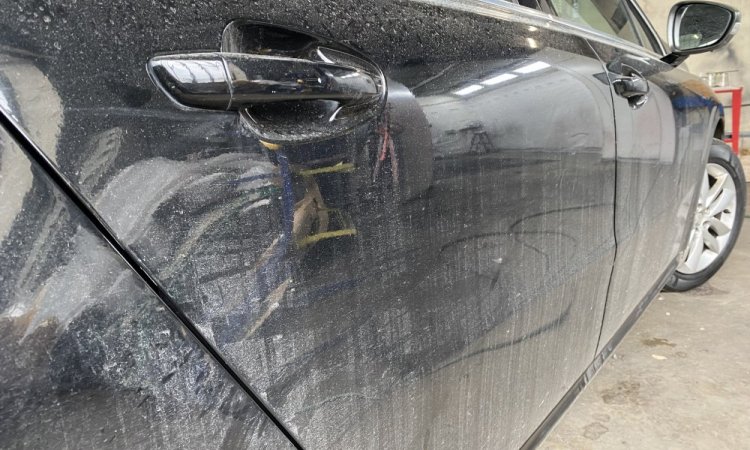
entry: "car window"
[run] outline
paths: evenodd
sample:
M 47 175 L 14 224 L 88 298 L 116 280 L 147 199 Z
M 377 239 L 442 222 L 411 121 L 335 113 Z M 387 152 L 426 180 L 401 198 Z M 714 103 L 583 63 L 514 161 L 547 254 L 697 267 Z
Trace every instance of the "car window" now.
M 512 3 L 516 3 L 522 6 L 528 7 L 534 9 L 545 11 L 540 0 L 480 0 L 488 3 L 499 4 Z
M 658 54 L 661 51 L 658 49 L 650 36 L 649 32 L 646 30 L 641 22 L 637 20 L 633 20 L 633 25 L 636 30 L 641 42 L 642 46 Z
M 649 29 L 647 23 L 647 18 L 642 13 L 638 13 L 633 10 L 630 16 L 634 18 L 633 23 L 640 37 L 643 46 L 657 54 L 661 54 L 662 50 L 659 46 L 658 41 L 659 37 L 654 34 L 653 29 Z
M 524 6 L 535 9 L 541 10 L 541 8 L 540 3 L 536 0 L 518 0 L 518 4 L 522 6 Z
M 628 10 L 627 6 L 623 0 L 550 0 L 551 5 L 558 16 L 590 27 L 608 34 L 622 38 L 638 45 L 643 45 L 634 26 L 634 21 Z

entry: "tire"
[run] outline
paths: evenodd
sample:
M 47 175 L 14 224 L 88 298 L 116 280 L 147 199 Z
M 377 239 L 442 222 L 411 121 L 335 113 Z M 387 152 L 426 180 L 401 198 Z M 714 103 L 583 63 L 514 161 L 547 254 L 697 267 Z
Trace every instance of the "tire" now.
M 715 139 L 712 145 L 706 169 L 703 176 L 701 192 L 694 218 L 693 227 L 689 241 L 681 255 L 678 267 L 666 284 L 665 289 L 673 291 L 685 291 L 700 286 L 710 279 L 723 265 L 737 241 L 744 219 L 747 190 L 745 176 L 739 159 L 724 142 Z M 733 193 L 734 199 L 730 199 Z

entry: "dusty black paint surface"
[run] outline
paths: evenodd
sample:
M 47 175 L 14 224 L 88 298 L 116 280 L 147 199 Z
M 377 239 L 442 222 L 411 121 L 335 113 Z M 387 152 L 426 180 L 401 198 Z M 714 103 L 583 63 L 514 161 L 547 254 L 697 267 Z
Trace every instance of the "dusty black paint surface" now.
M 96 209 L 110 227 L 249 386 L 277 412 L 280 420 L 310 448 L 387 447 L 519 447 L 570 388 L 596 355 L 605 316 L 609 335 L 657 281 L 678 246 L 693 193 L 692 176 L 700 169 L 712 101 L 685 87 L 692 79 L 653 62 L 652 83 L 661 93 L 649 115 L 637 116 L 611 92 L 604 60 L 608 45 L 593 48 L 580 34 L 510 10 L 487 6 L 471 11 L 410 2 L 63 2 L 53 5 L 20 1 L 0 19 L 0 107 L 18 122 Z M 238 114 L 180 110 L 161 93 L 147 75 L 146 63 L 154 54 L 222 49 L 222 30 L 236 18 L 304 30 L 356 48 L 387 75 L 388 101 L 382 115 L 332 139 L 278 148 L 262 146 Z M 95 338 L 108 330 L 79 330 L 93 341 L 88 348 L 67 354 L 60 364 L 107 356 Z M 650 142 L 634 132 L 631 122 L 667 130 Z M 635 287 L 609 305 L 606 292 L 610 281 Z M 670 98 L 704 99 L 702 107 L 673 107 Z M 61 371 L 68 377 L 94 382 L 86 369 Z M 632 280 L 612 266 L 641 266 L 642 270 Z M 658 246 L 660 258 L 644 260 L 643 251 Z M 630 153 L 620 151 L 626 136 L 635 136 Z M 35 254 L 33 245 L 12 250 L 19 255 Z M 621 261 L 615 260 L 618 243 L 627 251 Z M 131 339 L 117 332 L 118 347 Z M 231 50 L 242 52 L 240 35 Z M 660 230 L 650 242 L 645 230 Z M 10 261 L 8 273 L 19 277 Z
M 215 361 L 214 362 L 98 234 L 88 221 L 4 131 L 0 131 L 0 150 L 2 189 L 5 215 L 0 262 L 3 276 L 0 280 L 0 338 L 4 344 L 0 357 L 0 440 L 4 448 L 145 448 L 252 447 L 279 448 L 289 446 L 288 441 Z

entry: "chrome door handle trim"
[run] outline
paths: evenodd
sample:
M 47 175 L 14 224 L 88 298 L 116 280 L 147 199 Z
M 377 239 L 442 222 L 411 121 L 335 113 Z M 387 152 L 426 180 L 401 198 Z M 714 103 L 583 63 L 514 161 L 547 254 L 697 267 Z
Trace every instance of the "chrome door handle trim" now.
M 216 52 L 169 55 L 152 57 L 148 64 L 149 72 L 160 87 L 174 102 L 187 107 L 216 110 L 235 111 L 259 104 L 290 101 L 327 100 L 337 101 L 345 106 L 352 106 L 378 100 L 382 95 L 383 83 L 378 73 L 361 66 L 338 64 L 326 57 L 324 52 L 330 53 L 335 51 L 319 49 L 318 53 L 329 61 L 316 61 L 287 57 Z

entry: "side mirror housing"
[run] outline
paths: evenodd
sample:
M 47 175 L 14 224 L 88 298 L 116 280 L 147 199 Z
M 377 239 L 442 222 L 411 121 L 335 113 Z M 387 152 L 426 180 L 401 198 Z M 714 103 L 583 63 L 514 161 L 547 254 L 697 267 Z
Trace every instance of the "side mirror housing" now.
M 740 23 L 740 12 L 733 8 L 718 3 L 698 1 L 683 1 L 673 6 L 670 12 L 668 22 L 668 37 L 671 53 L 661 60 L 676 67 L 692 54 L 712 51 L 727 44 L 738 31 Z

